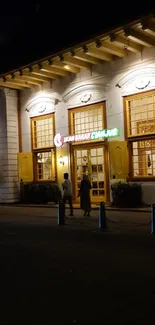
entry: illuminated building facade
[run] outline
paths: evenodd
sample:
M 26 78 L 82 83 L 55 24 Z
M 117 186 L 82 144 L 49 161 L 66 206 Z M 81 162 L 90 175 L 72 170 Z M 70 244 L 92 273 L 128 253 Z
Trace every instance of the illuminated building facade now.
M 0 82 L 2 88 L 0 97 L 1 107 L 0 136 L 1 170 L 0 202 L 14 202 L 19 200 L 19 183 L 21 178 L 26 182 L 53 182 L 62 183 L 63 172 L 69 172 L 73 185 L 74 201 L 78 201 L 78 189 L 83 174 L 88 174 L 92 185 L 91 194 L 92 202 L 110 201 L 110 185 L 119 180 L 124 181 L 141 182 L 143 190 L 143 201 L 149 204 L 155 202 L 155 46 L 155 19 L 150 16 L 129 24 L 127 28 L 121 27 L 86 43 L 54 55 L 31 65 L 9 73 L 1 77 Z

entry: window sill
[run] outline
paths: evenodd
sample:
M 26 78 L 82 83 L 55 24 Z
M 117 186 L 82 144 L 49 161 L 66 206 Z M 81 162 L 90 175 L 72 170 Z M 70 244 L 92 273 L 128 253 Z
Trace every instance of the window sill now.
M 131 136 L 127 136 L 127 141 L 130 142 L 135 142 L 139 141 L 150 140 L 155 138 L 155 133 L 151 133 L 147 134 L 146 133 L 142 135 L 137 135 L 133 136 L 133 135 Z

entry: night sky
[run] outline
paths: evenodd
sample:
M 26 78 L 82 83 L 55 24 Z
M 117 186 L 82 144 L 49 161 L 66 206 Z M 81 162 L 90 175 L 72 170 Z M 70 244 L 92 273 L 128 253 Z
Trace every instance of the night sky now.
M 0 73 L 15 69 L 23 65 L 27 64 L 75 44 L 105 31 L 110 28 L 114 28 L 131 20 L 138 18 L 142 15 L 151 11 L 155 13 L 155 6 L 151 5 L 151 2 L 147 3 L 138 2 L 134 1 L 124 2 L 124 6 L 119 0 L 113 3 L 107 0 L 107 2 L 102 1 L 84 2 L 72 1 L 68 2 L 50 1 L 20 1 L 6 0 L 3 4 L 1 1 L 0 14 Z M 137 4 L 138 9 L 133 4 Z

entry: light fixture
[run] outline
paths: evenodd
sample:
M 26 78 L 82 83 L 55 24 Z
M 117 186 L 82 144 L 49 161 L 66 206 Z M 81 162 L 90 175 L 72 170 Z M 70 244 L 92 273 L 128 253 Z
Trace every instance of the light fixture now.
M 98 38 L 95 43 L 96 43 L 96 47 L 99 48 L 100 48 L 102 44 L 100 40 Z
M 33 72 L 32 66 L 29 66 L 28 68 L 29 72 Z
M 65 66 L 64 64 L 64 68 L 67 70 L 70 70 L 70 66 L 66 64 Z
M 14 73 L 11 73 L 11 78 L 14 79 L 15 77 Z
M 75 51 L 73 50 L 71 50 L 71 56 L 75 56 Z
M 52 63 L 53 63 L 51 57 L 48 61 L 48 63 L 51 67 Z
M 64 159 L 61 155 L 59 158 L 59 163 L 64 166 Z
M 85 44 L 82 48 L 84 53 L 87 53 L 88 51 L 88 49 L 86 45 Z
M 64 56 L 62 55 L 60 55 L 59 58 L 61 62 L 64 62 Z
M 115 34 L 111 34 L 110 37 L 110 41 L 113 42 L 116 40 L 116 35 Z
M 38 63 L 38 66 L 39 70 L 42 70 L 43 68 L 42 64 L 40 63 Z
M 23 76 L 23 71 L 21 70 L 19 70 L 19 75 L 22 76 Z

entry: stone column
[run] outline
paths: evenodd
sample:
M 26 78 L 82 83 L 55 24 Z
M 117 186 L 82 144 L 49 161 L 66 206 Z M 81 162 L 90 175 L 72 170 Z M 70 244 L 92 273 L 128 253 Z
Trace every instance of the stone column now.
M 18 172 L 17 156 L 18 152 L 18 124 L 17 101 L 17 92 L 14 90 L 7 89 L 0 91 L 0 203 L 11 203 L 15 202 L 19 200 L 19 193 Z

